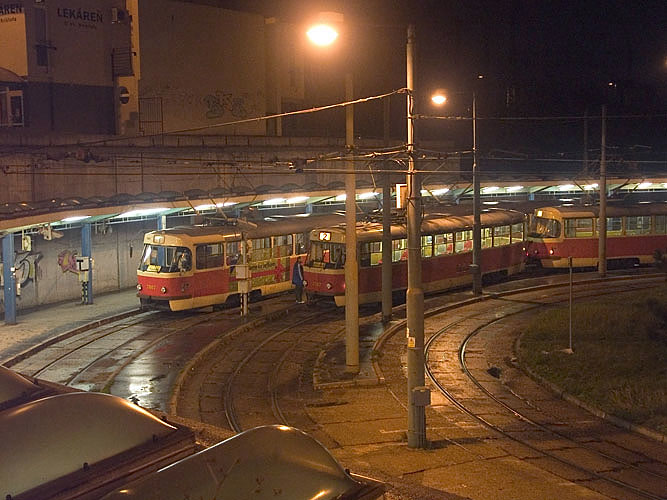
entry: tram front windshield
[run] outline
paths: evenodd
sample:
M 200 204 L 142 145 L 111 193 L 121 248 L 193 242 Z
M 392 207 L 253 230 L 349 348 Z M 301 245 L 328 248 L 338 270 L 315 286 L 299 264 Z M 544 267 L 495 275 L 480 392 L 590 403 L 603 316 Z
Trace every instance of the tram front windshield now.
M 345 245 L 340 243 L 335 243 L 316 241 L 311 241 L 310 249 L 306 261 L 308 266 L 313 267 L 317 267 L 327 269 L 339 269 L 344 267 L 345 259 Z
M 528 237 L 537 238 L 559 238 L 561 231 L 561 225 L 558 220 L 535 216 L 531 220 L 530 229 Z
M 141 261 L 139 267 L 139 271 L 158 272 L 156 273 L 165 272 L 169 273 L 174 272 L 187 271 L 191 270 L 192 264 L 192 257 L 190 249 L 183 247 L 166 246 L 146 244 L 144 248 Z

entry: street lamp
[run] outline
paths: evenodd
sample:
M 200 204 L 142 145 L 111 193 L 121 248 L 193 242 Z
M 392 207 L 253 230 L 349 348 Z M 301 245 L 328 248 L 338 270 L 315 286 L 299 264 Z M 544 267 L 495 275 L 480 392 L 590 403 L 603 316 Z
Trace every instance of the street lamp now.
M 407 32 L 406 58 L 407 122 L 407 143 L 408 169 L 406 180 L 408 196 L 407 207 L 408 281 L 406 296 L 407 332 L 408 423 L 407 438 L 409 448 L 423 448 L 427 447 L 425 408 L 430 402 L 430 394 L 425 385 L 424 354 L 424 294 L 422 284 L 421 253 L 421 181 L 415 165 L 414 152 L 414 84 L 415 30 L 414 25 L 409 25 Z M 346 301 L 346 365 L 349 371 L 359 372 L 358 352 L 358 270 L 357 265 L 355 200 L 356 184 L 352 157 L 353 143 L 353 118 L 352 105 L 347 105 L 346 110 L 346 142 L 349 149 L 348 172 L 346 176 L 346 261 L 345 265 Z M 346 80 L 346 101 L 352 101 L 352 80 L 349 71 Z M 313 34 L 326 32 L 320 27 Z M 332 44 L 336 37 L 329 37 Z
M 346 353 L 346 371 L 350 373 L 359 373 L 359 355 L 358 268 L 356 226 L 356 179 L 353 156 L 354 146 L 354 112 L 352 104 L 345 106 L 346 114 L 346 147 L 348 154 L 346 165 L 347 174 L 345 178 L 346 248 L 345 271 L 345 303 L 346 331 L 345 339 Z M 319 14 L 320 22 L 307 31 L 308 38 L 318 46 L 327 46 L 333 44 L 338 37 L 338 32 L 334 26 L 343 22 L 342 14 L 327 12 Z M 345 76 L 345 98 L 348 103 L 353 100 L 353 79 L 352 72 L 349 67 Z
M 474 295 L 482 295 L 482 275 L 481 268 L 482 264 L 481 249 L 481 219 L 480 182 L 477 165 L 477 127 L 476 104 L 476 95 L 473 91 L 472 98 L 472 169 L 473 191 L 473 250 L 471 270 L 472 276 L 472 291 Z M 433 93 L 431 99 L 434 104 L 439 105 L 443 105 L 447 100 L 446 94 L 441 88 Z

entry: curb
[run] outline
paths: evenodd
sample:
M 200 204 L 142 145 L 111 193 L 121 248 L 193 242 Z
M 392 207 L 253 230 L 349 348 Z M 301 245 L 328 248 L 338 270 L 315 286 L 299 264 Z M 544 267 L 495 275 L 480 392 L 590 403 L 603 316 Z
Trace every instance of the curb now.
M 564 391 L 563 389 L 552 382 L 533 372 L 529 367 L 521 365 L 517 362 L 511 362 L 516 368 L 541 385 L 547 388 L 562 399 L 571 403 L 587 411 L 593 415 L 618 427 L 634 432 L 661 443 L 667 443 L 667 435 L 661 433 L 655 430 L 629 422 L 616 416 L 591 405 Z M 516 353 L 520 345 L 521 339 L 520 337 L 515 341 L 514 356 L 517 359 Z

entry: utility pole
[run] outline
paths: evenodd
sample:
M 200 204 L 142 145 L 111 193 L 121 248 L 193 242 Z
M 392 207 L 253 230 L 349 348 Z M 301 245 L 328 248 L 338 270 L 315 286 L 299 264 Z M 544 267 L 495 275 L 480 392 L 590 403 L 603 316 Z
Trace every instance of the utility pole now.
M 601 141 L 600 176 L 600 184 L 599 189 L 600 193 L 599 214 L 599 242 L 598 271 L 600 277 L 605 277 L 607 272 L 606 253 L 606 237 L 607 233 L 606 214 L 607 197 L 606 188 L 606 105 L 602 105 Z
M 430 394 L 425 386 L 424 359 L 424 297 L 422 285 L 421 252 L 421 180 L 415 166 L 414 151 L 414 82 L 415 28 L 410 24 L 408 31 L 406 57 L 407 117 L 407 144 L 408 162 L 407 185 L 407 229 L 408 261 L 408 286 L 406 296 L 407 324 L 407 360 L 408 382 L 408 430 L 407 434 L 408 446 L 412 448 L 423 448 L 427 447 L 425 408 L 430 402 Z
M 476 96 L 473 92 L 472 109 L 473 150 L 472 178 L 473 176 L 473 250 L 471 271 L 473 275 L 473 295 L 477 296 L 482 294 L 481 243 L 481 223 L 480 182 L 477 164 L 477 132 L 476 127 L 477 123 L 476 110 Z
M 345 235 L 346 242 L 345 281 L 346 357 L 346 372 L 351 373 L 359 373 L 359 356 L 358 273 L 356 225 L 356 180 L 354 160 L 354 114 L 353 105 L 349 104 L 345 107 L 346 113 L 346 146 L 348 150 L 347 171 L 345 178 L 345 190 L 346 194 L 345 209 L 346 230 Z M 345 95 L 348 102 L 353 100 L 353 76 L 351 70 L 346 73 L 345 84 Z

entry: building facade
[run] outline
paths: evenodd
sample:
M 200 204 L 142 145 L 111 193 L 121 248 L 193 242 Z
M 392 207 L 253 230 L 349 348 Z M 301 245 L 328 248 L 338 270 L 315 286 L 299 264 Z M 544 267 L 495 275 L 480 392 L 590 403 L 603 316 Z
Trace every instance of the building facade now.
M 17 0 L 0 4 L 0 116 L 0 127 L 33 131 L 39 133 L 50 132 L 92 134 L 110 134 L 115 132 L 114 91 L 115 81 L 118 76 L 131 73 L 130 44 L 130 21 L 124 6 L 124 0 Z

